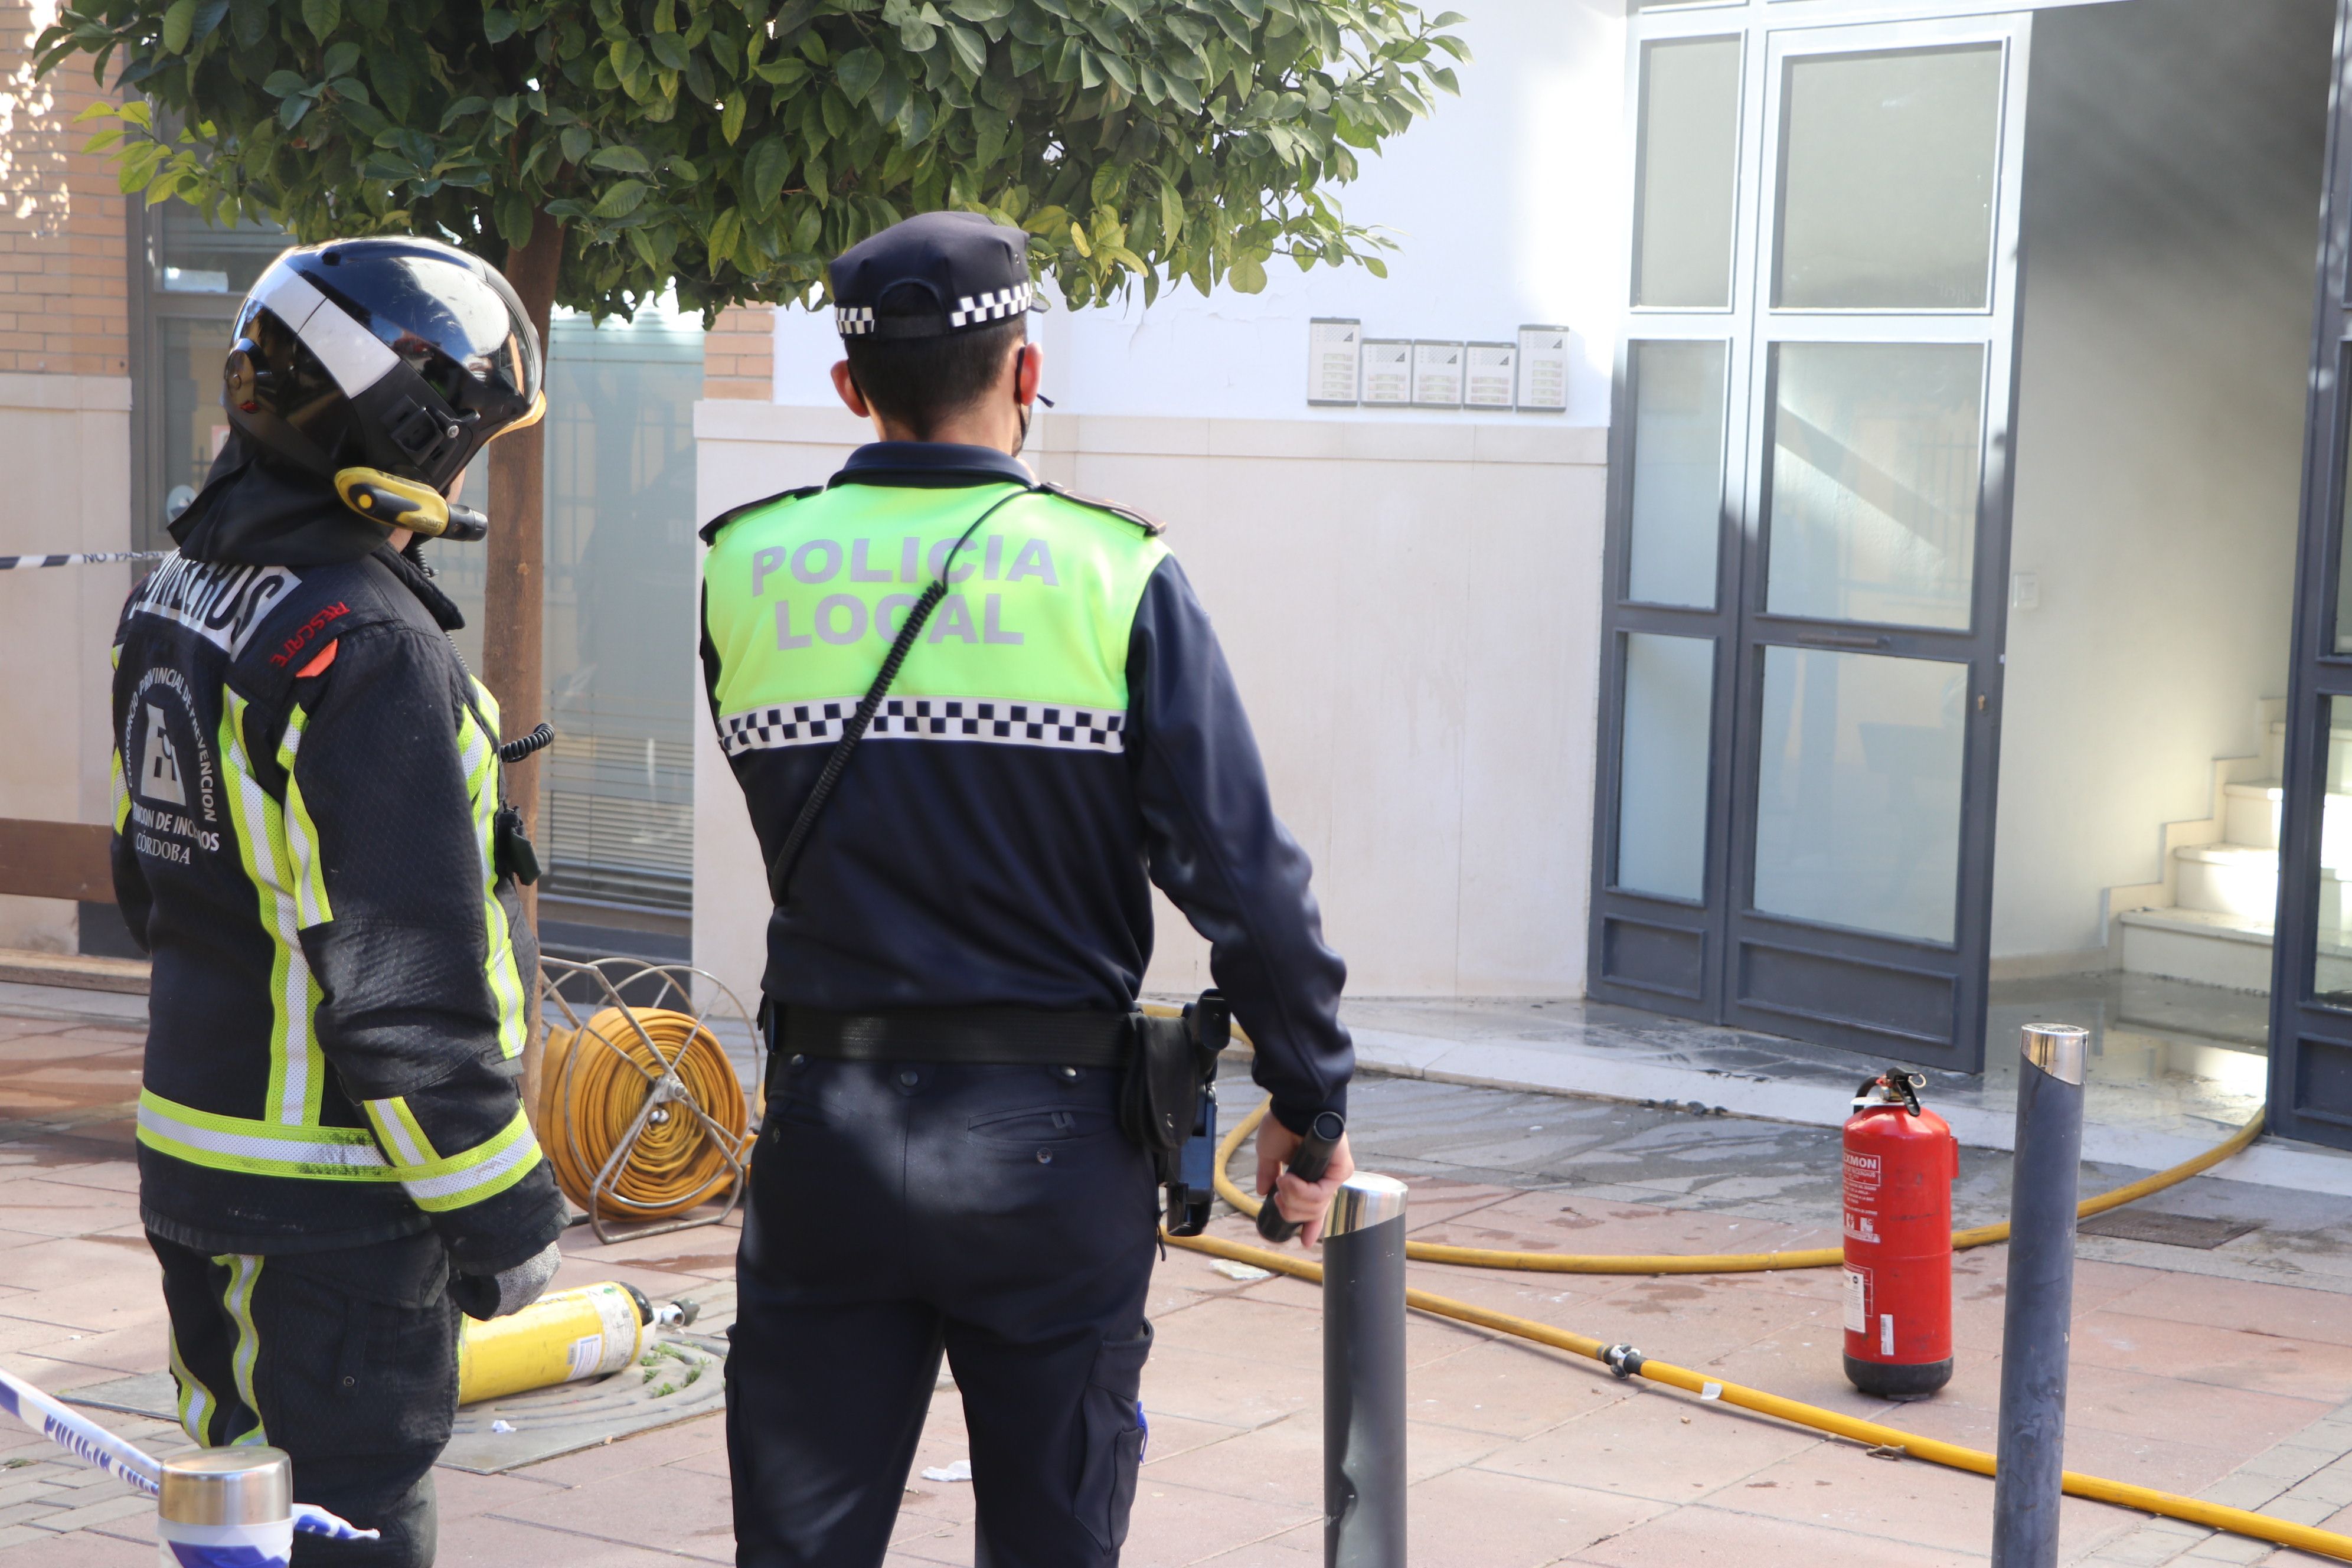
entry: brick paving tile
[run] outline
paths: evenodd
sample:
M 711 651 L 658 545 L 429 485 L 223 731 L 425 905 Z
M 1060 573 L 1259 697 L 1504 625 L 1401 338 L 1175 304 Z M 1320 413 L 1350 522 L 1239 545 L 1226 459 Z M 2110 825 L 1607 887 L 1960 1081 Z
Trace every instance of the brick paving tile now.
M 1177 1568 L 1275 1535 L 1321 1518 L 1320 1504 L 1301 1509 L 1155 1479 L 1138 1488 L 1127 1543 L 1121 1558 L 1122 1568 Z
M 2285 1336 L 2126 1314 L 2111 1308 L 2076 1318 L 2072 1342 L 2073 1362 L 2165 1374 L 2188 1381 L 2326 1400 L 2332 1405 L 2352 1397 L 2352 1345 L 2298 1340 Z
M 1407 1410 L 1412 1419 L 1507 1438 L 1523 1438 L 1626 1399 L 1631 1391 L 1601 1368 L 1567 1361 L 1522 1342 L 1498 1339 L 1442 1363 L 1444 1376 L 1424 1379 L 1407 1389 Z
M 1683 1508 L 1637 1525 L 1575 1553 L 1575 1562 L 1626 1568 L 1828 1568 L 1851 1564 L 1871 1568 L 1981 1568 L 1986 1554 L 1980 1551 L 1963 1552 L 1917 1544 L 1883 1525 L 1860 1534 L 1811 1523 L 1798 1523 L 1706 1506 Z
M 548 1526 L 609 1541 L 719 1562 L 733 1562 L 734 1547 L 726 1479 L 664 1466 L 630 1475 L 625 1484 L 578 1486 L 516 1500 L 496 1511 L 499 1520 Z
M 2261 1331 L 2306 1341 L 2352 1346 L 2352 1318 L 2343 1296 L 2333 1292 L 2196 1275 L 2150 1272 L 2143 1284 L 2104 1304 L 2115 1310 L 2140 1316 L 2230 1329 L 2259 1328 Z
M 1408 1502 L 1408 1534 L 1412 1562 L 1429 1568 L 1535 1568 L 1608 1539 L 1664 1512 L 1667 1505 L 1590 1488 L 1529 1479 L 1472 1468 L 1453 1469 L 1412 1487 Z M 1319 1555 L 1318 1530 L 1313 1542 Z
M 495 1516 L 483 1516 L 465 1522 L 462 1528 L 446 1531 L 440 1537 L 436 1568 L 520 1568 L 523 1565 L 562 1564 L 563 1568 L 671 1568 L 698 1560 L 685 1553 L 601 1540 L 587 1534 L 516 1521 Z
M 1816 1436 L 1734 1412 L 1697 1409 L 1657 1393 L 1643 1392 L 1491 1454 L 1480 1462 L 1480 1468 L 1636 1495 L 1667 1502 L 1688 1502 L 1822 1441 Z
M 26 1521 L 37 1528 L 61 1531 L 75 1531 L 134 1516 L 152 1516 L 155 1506 L 152 1500 L 140 1494 L 127 1492 L 118 1483 L 110 1485 L 105 1495 L 82 1506 L 43 1519 Z
M 597 1484 L 695 1455 L 724 1451 L 723 1418 L 717 1413 L 553 1458 L 513 1473 L 539 1481 L 566 1486 Z

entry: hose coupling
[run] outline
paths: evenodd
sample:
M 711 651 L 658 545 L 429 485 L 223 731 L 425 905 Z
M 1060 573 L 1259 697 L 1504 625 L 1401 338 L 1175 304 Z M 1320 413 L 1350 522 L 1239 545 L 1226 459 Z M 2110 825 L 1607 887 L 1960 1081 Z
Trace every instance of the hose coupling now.
M 1645 1357 L 1634 1347 L 1626 1343 L 1617 1343 L 1603 1350 L 1601 1359 L 1612 1373 L 1621 1380 L 1632 1378 L 1642 1371 Z

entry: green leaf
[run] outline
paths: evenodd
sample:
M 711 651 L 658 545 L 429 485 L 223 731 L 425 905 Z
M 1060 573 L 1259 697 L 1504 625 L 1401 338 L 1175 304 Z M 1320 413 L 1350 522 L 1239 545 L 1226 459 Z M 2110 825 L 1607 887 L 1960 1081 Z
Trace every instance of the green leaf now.
M 286 99 L 280 103 L 278 114 L 278 121 L 282 128 L 290 131 L 298 125 L 312 107 L 312 100 L 307 97 L 292 96 Z
M 749 184 L 748 197 L 756 209 L 768 209 L 774 205 L 793 165 L 793 145 L 782 136 L 771 136 L 763 139 L 755 145 L 746 163 L 746 176 Z
M 499 194 L 493 204 L 494 220 L 499 237 L 511 247 L 520 247 L 529 242 L 536 216 L 530 196 L 521 191 L 509 190 Z
M 324 54 L 320 76 L 330 79 L 350 74 L 362 53 L 360 44 L 346 40 L 331 46 Z
M 593 216 L 599 218 L 613 219 L 624 218 L 635 212 L 642 204 L 650 188 L 644 181 L 626 179 L 617 183 L 606 190 L 593 208 Z
M 1252 256 L 1236 257 L 1227 272 L 1227 281 L 1236 291 L 1245 294 L 1255 294 L 1264 290 L 1267 280 L 1262 261 Z
M 162 46 L 167 53 L 184 54 L 190 43 L 197 10 L 197 0 L 173 0 L 163 15 L 161 37 Z
M 975 77 L 987 70 L 988 51 L 985 38 L 974 28 L 952 24 L 946 29 L 956 56 Z
M 586 160 L 587 167 L 632 174 L 652 174 L 653 167 L 646 156 L 634 146 L 617 144 L 604 147 Z
M 879 51 L 869 46 L 856 49 L 842 57 L 835 67 L 835 80 L 847 101 L 853 105 L 862 102 L 883 78 L 884 62 Z
M 315 38 L 323 43 L 341 23 L 342 15 L 341 0 L 300 0 L 300 11 L 305 25 Z
M 749 98 L 740 89 L 730 94 L 721 111 L 720 128 L 722 139 L 730 146 L 736 143 L 740 135 L 748 110 Z
M 727 207 L 721 209 L 714 218 L 705 242 L 707 254 L 713 270 L 733 258 L 742 235 L 741 218 L 739 209 Z
M 231 0 L 231 32 L 234 41 L 242 48 L 252 48 L 267 36 L 271 19 L 271 0 Z
M 1449 94 L 1459 97 L 1459 89 L 1454 71 L 1449 67 L 1430 67 L 1425 70 L 1428 78 Z
M 485 40 L 493 45 L 504 42 L 515 35 L 520 24 L 514 12 L 494 6 L 485 8 L 482 17 Z
M 263 90 L 270 96 L 282 99 L 304 91 L 310 84 L 301 74 L 287 69 L 279 69 L 271 72 L 263 83 Z
M 491 108 L 488 100 L 478 96 L 471 96 L 456 100 L 444 112 L 438 128 L 445 132 L 460 121 L 482 114 Z
M 652 56 L 665 69 L 683 71 L 688 66 L 689 52 L 682 38 L 674 32 L 656 32 L 645 40 Z
M 566 162 L 577 164 L 583 162 L 594 146 L 593 133 L 585 125 L 574 124 L 565 128 L 561 133 L 560 140 L 562 153 Z

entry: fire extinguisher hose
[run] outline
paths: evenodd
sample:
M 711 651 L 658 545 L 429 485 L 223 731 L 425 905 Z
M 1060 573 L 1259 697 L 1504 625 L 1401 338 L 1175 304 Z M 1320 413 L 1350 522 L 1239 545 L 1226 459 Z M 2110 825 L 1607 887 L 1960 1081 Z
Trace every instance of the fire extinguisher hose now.
M 1411 1260 L 1519 1271 L 1601 1275 L 1654 1275 L 1772 1271 L 1836 1267 L 1844 1261 L 1842 1247 L 1717 1255 L 1574 1255 L 1471 1247 L 1408 1241 L 1407 1256 Z M 2263 1131 L 2263 1114 L 2259 1110 L 2244 1126 L 2221 1143 L 2169 1169 L 2080 1202 L 2077 1218 L 2086 1218 L 2171 1187 L 2229 1159 L 2249 1146 Z M 1222 1141 L 1213 1177 L 1219 1195 L 1243 1214 L 1255 1216 L 1261 1204 L 1231 1180 L 1226 1168 L 1238 1146 L 1262 1123 L 1266 1109 L 1263 1104 L 1245 1116 Z M 2007 1242 L 2011 1227 L 2006 1222 L 1955 1231 L 1951 1241 L 1956 1250 Z
M 1407 1289 L 1409 1307 L 1591 1359 L 1622 1376 L 1636 1376 L 1718 1403 L 1927 1462 L 1991 1477 L 1997 1466 L 1993 1454 L 1894 1428 L 1719 1379 L 1635 1353 L 1611 1354 L 1612 1348 L 1598 1340 L 1421 1289 Z M 2256 1512 L 2068 1470 L 2063 1478 L 2064 1493 L 2230 1532 L 2352 1563 L 2352 1538 Z M 1285 1253 L 1201 1236 L 1164 1237 L 1168 1244 L 1319 1283 L 1321 1266 Z

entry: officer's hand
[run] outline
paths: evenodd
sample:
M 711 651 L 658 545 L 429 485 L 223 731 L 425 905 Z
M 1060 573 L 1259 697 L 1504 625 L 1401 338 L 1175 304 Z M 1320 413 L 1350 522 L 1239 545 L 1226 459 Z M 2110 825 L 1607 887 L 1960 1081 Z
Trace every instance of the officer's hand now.
M 563 1258 L 558 1245 L 551 1242 L 541 1253 L 492 1276 L 459 1276 L 452 1280 L 452 1294 L 466 1315 L 481 1321 L 518 1312 L 534 1302 L 555 1275 Z
M 1284 1218 L 1305 1225 L 1297 1238 L 1303 1247 L 1313 1247 L 1319 1240 L 1326 1213 L 1340 1184 L 1355 1171 L 1349 1140 L 1343 1132 L 1321 1182 L 1308 1184 L 1284 1169 L 1303 1139 L 1269 1114 L 1261 1124 L 1256 1138 L 1258 1166 L 1256 1191 L 1262 1197 L 1270 1194 Z

